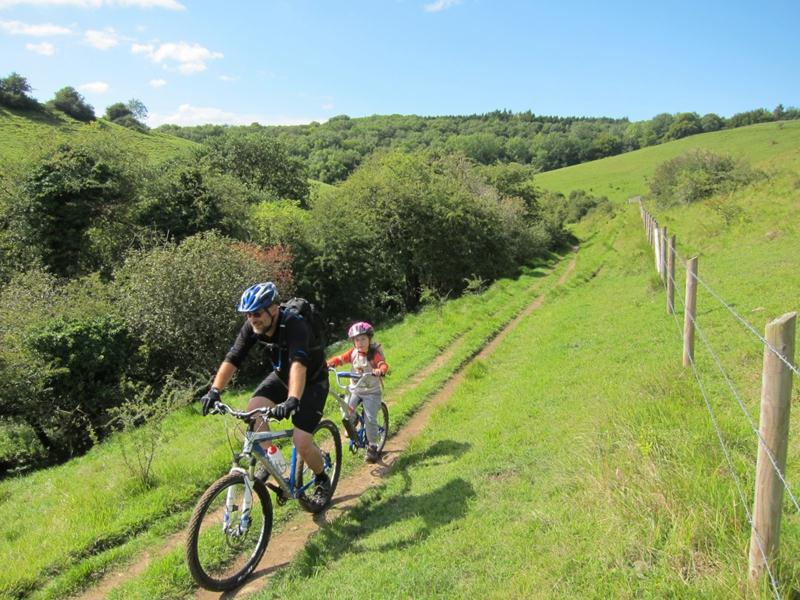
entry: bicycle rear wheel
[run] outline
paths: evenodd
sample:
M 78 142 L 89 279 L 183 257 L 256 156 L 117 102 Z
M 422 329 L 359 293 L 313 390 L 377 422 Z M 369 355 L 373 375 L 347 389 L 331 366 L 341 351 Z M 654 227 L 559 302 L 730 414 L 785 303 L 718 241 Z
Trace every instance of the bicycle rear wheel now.
M 377 416 L 378 434 L 378 440 L 374 441 L 379 453 L 383 450 L 389 433 L 389 416 L 388 407 L 385 402 L 381 402 L 381 408 Z M 356 410 L 356 419 L 358 434 L 358 439 L 365 448 L 368 443 L 366 437 L 365 425 L 366 421 L 365 419 L 363 402 L 359 401 Z
M 341 441 L 338 429 L 330 420 L 323 420 L 318 425 L 313 434 L 314 442 L 321 452 L 323 457 L 325 471 L 330 479 L 330 490 L 323 499 L 316 497 L 312 485 L 306 494 L 302 494 L 298 497 L 298 501 L 303 509 L 312 513 L 317 513 L 323 510 L 329 503 L 335 491 L 341 471 L 342 455 Z M 296 471 L 296 486 L 301 487 L 314 481 L 315 476 L 312 470 L 304 464 L 303 460 L 298 456 Z
M 197 503 L 190 520 L 186 544 L 186 557 L 191 575 L 200 586 L 213 591 L 227 591 L 239 586 L 254 569 L 261 559 L 269 542 L 272 526 L 272 506 L 270 496 L 264 484 L 256 479 L 251 489 L 242 473 L 231 473 L 222 477 L 210 486 Z

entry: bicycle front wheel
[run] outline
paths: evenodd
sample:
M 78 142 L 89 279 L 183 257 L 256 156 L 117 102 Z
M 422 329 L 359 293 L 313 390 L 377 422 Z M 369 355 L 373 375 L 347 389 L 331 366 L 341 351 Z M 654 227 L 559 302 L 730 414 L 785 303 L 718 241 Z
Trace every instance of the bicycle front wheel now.
M 323 510 L 329 503 L 335 491 L 341 471 L 342 455 L 341 441 L 338 429 L 330 420 L 323 420 L 318 425 L 313 434 L 314 443 L 323 456 L 324 468 L 330 481 L 330 491 L 323 496 L 317 493 L 313 485 L 315 477 L 314 472 L 298 457 L 296 472 L 297 486 L 301 488 L 308 484 L 313 484 L 308 487 L 307 492 L 298 496 L 298 501 L 303 509 L 309 512 L 317 513 Z
M 251 486 L 242 473 L 230 473 L 213 483 L 199 500 L 194 510 L 190 521 L 186 544 L 186 557 L 191 574 L 198 585 L 212 591 L 226 591 L 237 587 L 249 576 L 261 559 L 269 542 L 272 526 L 272 506 L 270 496 L 264 484 L 257 480 Z
M 377 440 L 372 441 L 377 447 L 378 452 L 382 451 L 388 438 L 389 428 L 389 416 L 388 407 L 385 402 L 381 402 L 381 406 L 377 416 L 378 436 Z M 356 408 L 357 419 L 356 420 L 359 440 L 365 448 L 368 443 L 366 437 L 366 419 L 364 413 L 364 406 L 361 400 Z

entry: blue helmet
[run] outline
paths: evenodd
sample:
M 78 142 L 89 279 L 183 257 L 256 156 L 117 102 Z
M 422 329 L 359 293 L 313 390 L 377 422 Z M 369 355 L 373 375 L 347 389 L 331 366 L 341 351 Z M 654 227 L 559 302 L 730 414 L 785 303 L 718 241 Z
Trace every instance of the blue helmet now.
M 268 307 L 278 301 L 278 291 L 276 286 L 271 282 L 265 282 L 252 285 L 243 293 L 240 300 L 237 308 L 238 312 L 254 312 Z

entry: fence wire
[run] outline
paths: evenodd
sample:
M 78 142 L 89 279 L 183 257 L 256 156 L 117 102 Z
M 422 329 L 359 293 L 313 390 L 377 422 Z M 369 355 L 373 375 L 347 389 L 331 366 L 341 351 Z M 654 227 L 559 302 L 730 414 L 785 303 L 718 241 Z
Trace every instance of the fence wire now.
M 751 531 L 764 562 L 770 581 L 775 598 L 782 600 L 776 578 L 769 564 L 761 537 L 755 527 L 752 515 L 748 507 L 748 502 L 723 435 L 718 421 L 701 379 L 693 356 L 689 355 L 692 371 L 698 384 L 721 447 L 732 476 Z M 680 337 L 682 337 L 682 329 L 674 310 L 672 315 L 678 328 Z M 674 285 L 675 281 L 671 279 Z
M 684 311 L 691 321 L 694 327 L 717 366 L 741 410 L 745 416 L 751 428 L 757 437 L 760 445 L 765 451 L 774 470 L 778 476 L 797 511 L 800 513 L 800 504 L 778 465 L 774 455 L 761 434 L 753 418 L 745 405 L 734 384 L 711 345 L 707 337 L 703 331 L 699 326 L 695 318 L 688 313 Z M 673 282 L 674 286 L 674 279 L 670 278 Z
M 691 273 L 691 276 L 719 302 L 746 328 L 752 333 L 797 376 L 800 377 L 800 369 L 793 364 L 776 348 L 757 331 L 754 326 L 743 317 L 715 291 L 695 273 Z M 684 259 L 675 251 L 676 258 L 685 264 L 686 260 Z

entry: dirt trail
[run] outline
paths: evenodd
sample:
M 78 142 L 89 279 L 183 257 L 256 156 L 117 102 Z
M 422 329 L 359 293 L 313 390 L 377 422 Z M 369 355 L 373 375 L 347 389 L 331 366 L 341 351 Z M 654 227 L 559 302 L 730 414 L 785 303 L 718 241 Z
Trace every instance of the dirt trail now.
M 433 410 L 447 401 L 466 375 L 463 367 L 445 385 L 438 393 L 413 415 L 407 424 L 386 443 L 383 459 L 380 464 L 372 465 L 366 464 L 339 482 L 333 504 L 323 513 L 311 519 L 307 514 L 301 514 L 292 520 L 282 532 L 272 537 L 266 554 L 247 583 L 235 591 L 222 594 L 199 590 L 194 597 L 198 599 L 241 598 L 259 591 L 268 585 L 271 573 L 290 563 L 314 533 L 357 505 L 361 495 L 369 488 L 380 484 L 382 478 L 389 474 L 393 465 L 408 446 L 411 440 L 423 431 Z M 522 319 L 541 306 L 545 295 L 540 295 L 497 334 L 474 358 L 486 359 Z M 558 285 L 562 285 L 574 268 L 576 261 L 574 257 L 565 272 L 558 280 Z
M 323 513 L 312 518 L 306 513 L 300 513 L 284 526 L 281 532 L 272 536 L 266 554 L 246 584 L 237 590 L 221 594 L 199 589 L 195 596 L 199 599 L 240 598 L 258 591 L 268 585 L 270 575 L 278 569 L 288 565 L 305 545 L 311 535 L 357 505 L 362 494 L 369 488 L 379 484 L 411 441 L 423 430 L 433 410 L 448 400 L 459 383 L 464 379 L 463 367 L 427 402 L 411 417 L 405 426 L 386 442 L 381 462 L 374 465 L 364 464 L 339 482 L 332 505 Z M 161 548 L 143 554 L 135 562 L 104 576 L 97 585 L 78 596 L 78 600 L 100 600 L 106 597 L 113 589 L 143 572 L 153 560 L 164 555 L 184 542 L 186 531 L 182 530 L 172 535 Z M 544 299 L 543 294 L 538 297 L 505 326 L 473 359 L 488 357 L 518 323 L 541 305 Z M 424 380 L 423 374 L 430 374 L 450 357 L 456 348 L 452 347 L 438 357 L 421 372 L 414 386 Z M 563 284 L 574 269 L 576 262 L 574 257 L 565 271 L 558 280 L 557 285 Z M 409 391 L 409 387 L 403 386 L 402 392 Z

